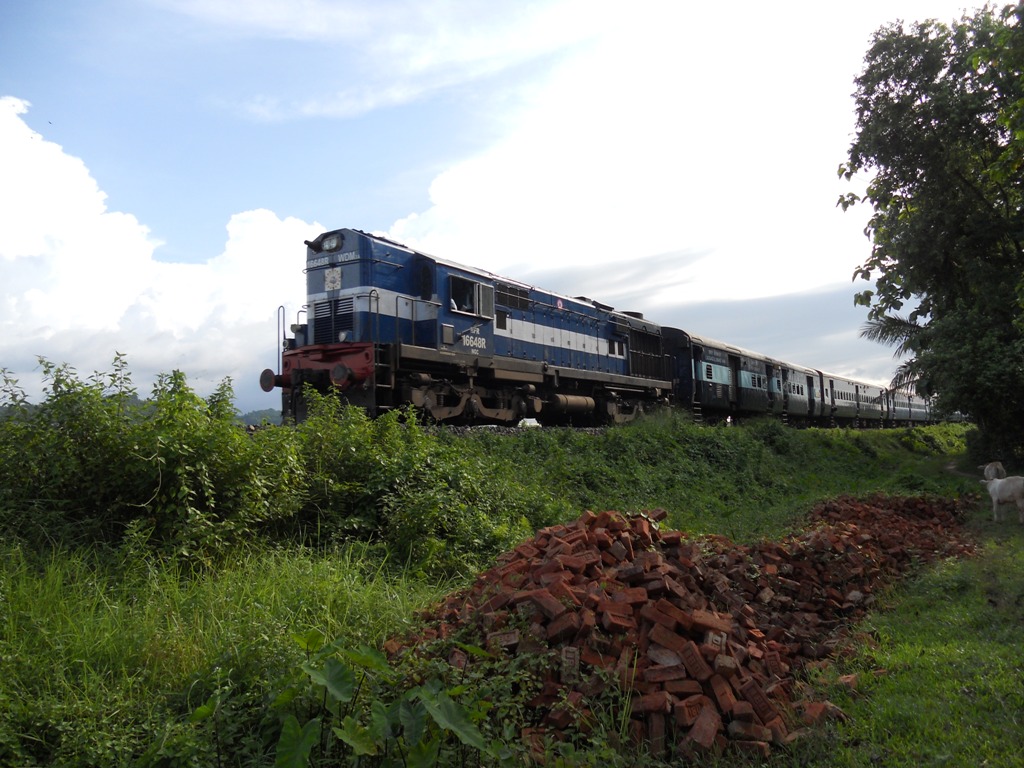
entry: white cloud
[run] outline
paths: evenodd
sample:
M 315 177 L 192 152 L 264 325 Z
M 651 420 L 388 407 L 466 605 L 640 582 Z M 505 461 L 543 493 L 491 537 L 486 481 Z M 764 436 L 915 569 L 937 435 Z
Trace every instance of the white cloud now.
M 500 142 L 438 174 L 430 189 L 431 207 L 399 219 L 388 229 L 391 236 L 443 256 L 529 281 L 538 263 L 577 267 L 586 275 L 615 275 L 626 261 L 667 253 L 684 254 L 678 265 L 665 264 L 664 289 L 651 295 L 651 304 L 754 298 L 846 285 L 870 251 L 863 231 L 867 209 L 838 210 L 835 202 L 850 186 L 839 181 L 836 170 L 845 157 L 854 126 L 852 90 L 870 34 L 889 13 L 855 15 L 831 29 L 825 5 L 798 3 L 788 6 L 741 3 L 725 22 L 720 6 L 676 3 L 640 3 L 603 18 L 603 34 L 558 62 L 519 93 L 519 109 L 500 115 L 506 129 Z
M 605 21 L 610 6 L 590 0 L 531 1 L 512 4 L 463 2 L 425 3 L 412 0 L 380 0 L 371 4 L 357 0 L 304 0 L 295 3 L 276 0 L 153 0 L 154 4 L 201 23 L 201 29 L 217 28 L 230 36 L 302 41 L 317 47 L 317 53 L 331 52 L 324 70 L 309 79 L 316 83 L 338 83 L 340 87 L 317 88 L 311 95 L 305 83 L 299 85 L 299 93 L 263 93 L 238 101 L 238 108 L 261 121 L 323 116 L 346 119 L 383 108 L 419 101 L 430 94 L 491 76 L 566 50 L 593 36 Z
M 137 383 L 145 390 L 156 374 L 180 368 L 208 389 L 227 376 L 236 382 L 236 391 L 255 390 L 259 369 L 275 364 L 275 308 L 284 301 L 292 315 L 304 301 L 300 261 L 301 243 L 324 229 L 321 225 L 258 210 L 236 214 L 229 221 L 224 249 L 201 264 L 165 263 L 152 258 L 159 245 L 132 215 L 107 210 L 104 195 L 82 161 L 28 129 L 21 117 L 30 105 L 10 97 L 0 99 L 0 365 L 15 372 L 33 395 L 38 395 L 37 355 L 82 371 L 107 370 L 116 351 L 126 354 Z

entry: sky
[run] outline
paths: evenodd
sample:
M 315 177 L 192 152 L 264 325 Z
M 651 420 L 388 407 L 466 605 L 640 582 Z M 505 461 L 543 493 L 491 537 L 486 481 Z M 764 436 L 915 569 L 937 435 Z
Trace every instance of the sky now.
M 784 360 L 884 385 L 898 364 L 891 349 L 859 338 L 867 309 L 854 306 L 854 270 L 870 256 L 865 208 L 838 209 L 837 197 L 857 188 L 837 175 L 855 133 L 853 93 L 873 31 L 897 21 L 954 20 L 982 5 L 940 0 L 691 3 L 680 0 L 516 0 L 35 0 L 0 4 L 0 367 L 35 401 L 45 385 L 39 358 L 73 367 L 82 377 L 111 370 L 115 356 L 124 355 L 140 395 L 147 396 L 157 375 L 179 369 L 202 396 L 230 378 L 240 411 L 280 407 L 279 396 L 259 390 L 259 373 L 278 361 L 278 306 L 291 322 L 304 303 L 304 240 L 343 226 L 379 233 L 424 252 L 568 295 L 583 295 L 670 325 Z

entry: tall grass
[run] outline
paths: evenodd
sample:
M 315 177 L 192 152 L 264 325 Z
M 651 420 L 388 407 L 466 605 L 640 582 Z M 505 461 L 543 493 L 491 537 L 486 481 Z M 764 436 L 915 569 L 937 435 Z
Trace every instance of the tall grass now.
M 54 368 L 52 399 L 38 410 L 15 409 L 0 421 L 0 739 L 0 766 L 256 766 L 272 764 L 288 712 L 313 703 L 295 682 L 322 640 L 373 648 L 414 626 L 416 614 L 541 526 L 572 519 L 585 509 L 668 510 L 667 526 L 697 533 L 719 533 L 744 541 L 780 536 L 801 526 L 812 503 L 839 494 L 881 491 L 952 495 L 979 490 L 978 481 L 946 471 L 950 456 L 962 455 L 967 427 L 949 426 L 856 433 L 838 430 L 792 430 L 770 420 L 732 428 L 705 428 L 673 415 L 595 434 L 556 429 L 462 435 L 403 422 L 398 414 L 374 422 L 325 400 L 304 425 L 244 435 L 235 425 L 224 387 L 209 402 L 194 397 L 180 375 L 163 380 L 151 402 L 128 406 L 126 373 L 80 382 L 65 368 Z M 971 613 L 979 595 L 938 572 L 948 582 L 909 609 L 939 623 L 929 637 L 993 633 L 984 613 Z M 878 741 L 877 733 L 837 731 L 823 747 L 856 765 L 867 759 L 858 742 Z M 909 681 L 910 703 L 952 693 L 935 675 Z M 901 725 L 884 757 L 920 750 L 923 739 Z M 1006 561 L 984 578 L 997 585 L 1003 567 L 1020 569 L 1019 540 L 1006 543 Z M 900 672 L 871 680 L 884 687 L 913 665 L 909 649 L 905 661 L 874 660 Z M 898 648 L 898 634 L 880 618 L 874 632 Z M 524 695 L 515 682 L 486 681 L 489 690 Z M 990 676 L 996 680 L 1015 680 L 1008 656 Z M 855 700 L 841 702 L 860 719 L 877 717 Z M 605 753 L 602 762 L 628 765 L 628 755 Z M 1014 703 L 1007 688 L 985 699 Z M 815 742 L 807 743 L 800 759 L 815 760 Z M 964 644 L 969 654 L 987 656 L 989 650 Z M 965 584 L 985 576 L 967 571 Z M 981 692 L 977 681 L 960 687 Z
M 416 611 L 439 597 L 445 585 L 425 582 L 382 568 L 379 556 L 358 545 L 327 552 L 254 549 L 225 564 L 217 573 L 199 576 L 179 562 L 143 560 L 125 565 L 85 550 L 59 550 L 37 557 L 16 546 L 5 546 L 0 555 L 0 700 L 11 706 L 0 718 L 0 765 L 125 765 L 172 731 L 182 731 L 201 744 L 202 729 L 187 727 L 188 716 L 218 688 L 229 688 L 249 706 L 260 706 L 305 658 L 300 637 L 311 633 L 375 646 L 390 636 L 406 631 Z M 262 745 L 247 756 L 254 759 L 266 749 Z

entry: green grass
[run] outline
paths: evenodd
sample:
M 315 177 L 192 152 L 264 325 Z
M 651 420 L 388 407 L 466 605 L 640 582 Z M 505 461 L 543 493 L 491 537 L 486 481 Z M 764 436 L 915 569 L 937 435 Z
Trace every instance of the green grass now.
M 10 707 L 0 718 L 0 765 L 118 765 L 174 731 L 193 732 L 183 721 L 218 688 L 229 689 L 248 706 L 263 701 L 306 657 L 294 636 L 312 633 L 372 645 L 407 629 L 416 611 L 439 597 L 445 585 L 424 583 L 383 569 L 378 558 L 359 546 L 325 554 L 271 549 L 249 551 L 215 573 L 198 577 L 174 564 L 143 559 L 126 565 L 83 551 L 56 551 L 44 557 L 30 556 L 17 547 L 4 547 L 0 559 L 0 703 Z
M 131 537 L 118 546 L 33 548 L 11 539 L 0 546 L 0 766 L 270 766 L 286 706 L 312 706 L 296 688 L 297 675 L 310 653 L 310 638 L 336 639 L 347 647 L 374 646 L 414 625 L 417 612 L 462 582 L 438 579 L 452 568 L 452 552 L 469 552 L 468 533 L 491 547 L 466 559 L 462 580 L 522 530 L 575 518 L 584 508 L 632 511 L 661 507 L 669 511 L 668 526 L 698 533 L 720 533 L 740 541 L 779 537 L 801 526 L 813 503 L 839 494 L 875 492 L 956 495 L 980 490 L 971 465 L 963 477 L 947 469 L 965 443 L 963 426 L 863 433 L 835 430 L 790 430 L 768 421 L 740 428 L 703 428 L 674 417 L 592 436 L 566 430 L 537 430 L 515 437 L 486 433 L 466 437 L 394 434 L 394 445 L 416 451 L 416 483 L 389 480 L 385 489 L 404 506 L 386 508 L 394 521 L 413 512 L 432 515 L 431 544 L 446 553 L 444 569 L 408 568 L 381 543 L 322 541 L 318 548 L 297 547 L 284 529 L 280 538 L 255 537 L 206 568 L 156 554 Z M 987 505 L 979 502 L 975 524 L 985 543 L 981 556 L 963 563 L 945 563 L 889 595 L 885 606 L 864 629 L 879 641 L 814 682 L 851 716 L 848 723 L 831 725 L 771 759 L 777 765 L 874 765 L 961 764 L 966 753 L 985 756 L 989 765 L 1013 765 L 1020 748 L 1021 641 L 1024 583 L 1020 526 L 985 523 Z M 862 685 L 852 697 L 834 683 L 839 673 L 861 671 Z M 611 712 L 605 724 L 607 748 L 621 725 Z M 628 765 L 629 755 L 602 752 L 601 762 Z M 454 518 L 471 514 L 488 520 L 467 528 Z M 447 548 L 443 535 L 464 538 Z M 355 425 L 370 437 L 378 427 Z
M 962 425 L 856 432 L 849 430 L 796 430 L 769 419 L 752 422 L 740 428 L 708 428 L 695 425 L 685 416 L 671 415 L 648 420 L 642 426 L 611 430 L 595 436 L 569 430 L 534 430 L 515 440 L 485 432 L 473 435 L 468 442 L 496 463 L 519 468 L 521 475 L 530 478 L 529 486 L 544 488 L 564 520 L 576 516 L 581 509 L 635 511 L 660 507 L 668 511 L 667 526 L 695 533 L 722 534 L 741 542 L 780 537 L 801 525 L 808 510 L 823 498 L 871 493 L 956 495 L 979 491 L 979 485 L 945 470 L 948 454 L 963 450 L 965 429 Z
M 982 544 L 977 558 L 945 562 L 892 591 L 885 604 L 860 629 L 875 642 L 863 644 L 855 657 L 833 668 L 819 680 L 823 692 L 849 716 L 848 722 L 830 724 L 798 748 L 790 760 L 780 760 L 779 765 L 838 766 L 1021 766 L 1024 753 L 1024 530 L 1015 521 L 992 524 L 987 504 L 981 504 L 970 524 Z M 836 682 L 840 674 L 858 674 L 859 685 L 854 693 Z

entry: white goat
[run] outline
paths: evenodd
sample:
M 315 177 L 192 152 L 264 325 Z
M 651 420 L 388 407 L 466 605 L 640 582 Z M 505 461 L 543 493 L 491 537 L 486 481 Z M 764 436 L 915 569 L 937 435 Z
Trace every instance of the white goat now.
M 995 461 L 997 462 L 991 462 L 985 465 L 979 465 L 978 469 L 983 470 L 983 476 L 986 480 L 1006 478 L 1006 472 L 1001 462 Z
M 1001 503 L 1016 502 L 1020 524 L 1024 524 L 1024 477 L 1016 476 L 1003 478 L 997 478 L 981 481 L 987 488 L 993 503 L 993 520 L 997 522 L 1002 519 L 999 513 L 999 507 Z

